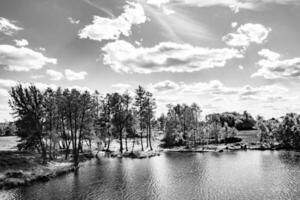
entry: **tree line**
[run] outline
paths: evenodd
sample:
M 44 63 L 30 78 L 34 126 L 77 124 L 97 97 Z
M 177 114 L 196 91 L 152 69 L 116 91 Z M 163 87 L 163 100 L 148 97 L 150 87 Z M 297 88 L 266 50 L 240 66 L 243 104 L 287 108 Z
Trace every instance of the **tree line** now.
M 92 140 L 96 138 L 101 139 L 106 143 L 107 151 L 109 148 L 111 139 L 118 138 L 120 145 L 120 153 L 124 151 L 123 142 L 125 138 L 125 150 L 128 151 L 127 138 L 133 138 L 140 137 L 141 150 L 145 150 L 143 144 L 146 138 L 146 147 L 152 149 L 152 125 L 154 120 L 155 102 L 152 94 L 140 86 L 136 90 L 134 99 L 127 93 L 121 94 L 117 93 L 113 93 L 102 96 L 96 91 L 92 93 L 86 91 L 82 92 L 76 89 L 65 89 L 59 88 L 55 90 L 50 88 L 43 91 L 39 89 L 34 85 L 26 87 L 21 84 L 11 88 L 9 104 L 16 119 L 15 123 L 17 130 L 17 134 L 20 138 L 20 142 L 18 145 L 19 150 L 29 150 L 39 152 L 44 163 L 54 159 L 63 151 L 66 160 L 71 154 L 76 168 L 79 163 L 79 156 L 82 151 L 85 142 L 91 151 Z
M 116 92 L 102 95 L 98 92 L 80 91 L 76 89 L 61 89 L 63 88 L 40 90 L 35 85 L 25 86 L 21 84 L 11 88 L 9 104 L 12 109 L 15 120 L 16 133 L 20 138 L 18 149 L 38 152 L 41 156 L 43 163 L 63 155 L 66 160 L 72 157 L 75 166 L 78 166 L 80 154 L 85 151 L 91 152 L 93 141 L 101 141 L 106 151 L 110 151 L 111 141 L 118 139 L 120 153 L 133 151 L 135 146 L 139 144 L 142 151 L 146 149 L 153 150 L 153 135 L 162 136 L 163 146 L 170 147 L 183 145 L 189 147 L 206 144 L 237 142 L 241 140 L 236 137 L 239 130 L 246 130 L 259 129 L 260 142 L 278 142 L 289 148 L 300 148 L 300 138 L 299 134 L 300 126 L 300 116 L 296 114 L 288 114 L 280 119 L 265 120 L 259 116 L 255 119 L 246 111 L 241 114 L 236 112 L 213 113 L 203 116 L 200 106 L 195 103 L 190 105 L 184 104 L 167 104 L 167 112 L 155 118 L 156 102 L 152 93 L 139 86 L 132 95 L 128 91 L 122 94 Z

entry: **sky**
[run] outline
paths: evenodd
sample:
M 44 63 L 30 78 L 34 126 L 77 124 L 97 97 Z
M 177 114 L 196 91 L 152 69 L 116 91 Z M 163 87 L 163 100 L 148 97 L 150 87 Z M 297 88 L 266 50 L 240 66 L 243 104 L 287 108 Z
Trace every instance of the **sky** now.
M 242 112 L 246 110 L 255 116 L 259 114 L 265 117 L 279 117 L 289 112 L 300 112 L 300 96 L 299 92 L 300 80 L 300 0 L 127 0 L 0 0 L 0 121 L 13 120 L 8 103 L 9 96 L 8 89 L 20 82 L 26 84 L 33 83 L 42 89 L 49 87 L 77 88 L 81 90 L 97 90 L 101 93 L 133 91 L 139 84 L 153 93 L 157 101 L 157 115 L 166 111 L 166 104 L 184 103 L 189 104 L 196 102 L 201 108 L 204 114 L 217 112 L 232 111 Z

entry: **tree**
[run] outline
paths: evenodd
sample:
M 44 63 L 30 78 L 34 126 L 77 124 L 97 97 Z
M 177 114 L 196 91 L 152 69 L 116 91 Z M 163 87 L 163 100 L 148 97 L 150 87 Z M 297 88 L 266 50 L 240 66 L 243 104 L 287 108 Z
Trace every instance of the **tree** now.
M 52 161 L 56 154 L 56 148 L 58 141 L 58 136 L 57 132 L 58 132 L 59 122 L 58 118 L 59 118 L 58 112 L 58 108 L 56 102 L 56 98 L 55 93 L 51 88 L 47 88 L 45 92 L 43 94 L 44 99 L 43 103 L 44 111 L 44 127 L 46 134 L 46 143 L 48 147 L 48 153 L 50 161 L 51 159 Z
M 95 106 L 93 99 L 90 93 L 86 91 L 82 93 L 75 89 L 69 90 L 65 89 L 63 93 L 64 98 L 66 107 L 66 114 L 67 122 L 66 124 L 71 136 L 72 151 L 74 164 L 75 167 L 78 167 L 79 161 L 79 153 L 82 148 L 82 142 L 85 130 L 89 128 L 90 124 L 93 119 Z
M 130 96 L 127 94 L 120 95 L 119 93 L 114 93 L 110 96 L 109 101 L 110 108 L 111 110 L 112 118 L 111 122 L 115 129 L 116 133 L 118 133 L 120 145 L 120 151 L 122 154 L 123 150 L 123 139 L 122 141 L 123 135 L 123 131 L 125 127 L 130 114 L 129 107 L 131 100 Z
M 139 85 L 137 89 L 135 91 L 135 99 L 134 106 L 136 107 L 138 119 L 139 119 L 140 139 L 141 144 L 141 148 L 142 152 L 144 150 L 143 143 L 143 130 L 145 126 L 144 118 L 145 114 L 145 102 L 144 104 L 146 97 L 146 93 L 145 89 L 141 86 Z
M 221 128 L 221 126 L 220 115 L 218 114 L 209 114 L 211 115 L 207 115 L 206 118 L 208 125 L 208 129 L 211 137 L 212 135 L 215 141 L 215 143 L 218 143 L 219 141 L 219 136 Z
M 149 142 L 150 150 L 153 150 L 152 145 L 152 141 L 151 143 L 152 137 L 151 129 L 152 125 L 152 124 L 154 117 L 154 110 L 156 106 L 155 102 L 155 98 L 154 100 L 152 93 L 148 92 L 146 92 L 145 97 L 145 103 L 144 101 L 146 123 L 147 131 L 147 148 Z
M 199 129 L 198 131 L 199 121 L 200 115 L 202 111 L 199 106 L 195 103 L 194 102 L 191 106 L 192 116 L 192 121 L 193 133 L 193 137 L 194 147 L 196 144 L 196 132 L 198 136 L 199 134 Z
M 10 97 L 9 104 L 13 111 L 14 116 L 16 117 L 16 121 L 17 133 L 21 139 L 20 143 L 17 148 L 26 150 L 35 149 L 39 152 L 41 152 L 42 159 L 44 164 L 47 162 L 47 155 L 46 144 L 44 126 L 44 120 L 45 122 L 44 113 L 45 111 L 43 105 L 44 98 L 42 93 L 36 86 L 32 85 L 26 88 L 25 88 L 20 84 L 11 88 L 9 93 Z

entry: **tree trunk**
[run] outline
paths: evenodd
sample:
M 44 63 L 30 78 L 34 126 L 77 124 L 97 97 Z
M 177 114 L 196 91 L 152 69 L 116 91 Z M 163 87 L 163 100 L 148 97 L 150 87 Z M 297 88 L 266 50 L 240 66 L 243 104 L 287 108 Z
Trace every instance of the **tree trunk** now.
M 65 150 L 65 160 L 69 159 L 68 158 L 69 152 L 69 146 L 67 146 Z
M 77 168 L 78 168 L 79 164 L 79 150 L 80 149 L 76 148 L 74 149 L 73 150 L 73 157 L 74 167 Z
M 44 145 L 41 146 L 42 158 L 42 164 L 47 164 L 47 153 L 46 149 Z
M 122 136 L 122 128 L 119 133 L 120 147 L 120 152 L 123 153 L 123 149 Z
M 149 142 L 150 150 L 152 151 L 153 150 L 151 140 L 151 126 L 149 123 Z
M 125 143 L 126 153 L 128 151 L 128 147 L 127 138 L 127 134 L 126 132 L 125 139 Z
M 146 129 L 146 146 L 148 149 L 149 145 L 149 127 L 147 124 Z
M 132 143 L 132 148 L 131 152 L 133 153 L 135 143 L 135 139 L 136 140 L 135 135 Z
M 110 147 L 110 145 L 111 139 L 109 135 L 109 137 L 106 151 L 109 151 Z
M 141 130 L 140 136 L 141 146 L 141 150 L 144 151 L 143 144 L 143 131 Z

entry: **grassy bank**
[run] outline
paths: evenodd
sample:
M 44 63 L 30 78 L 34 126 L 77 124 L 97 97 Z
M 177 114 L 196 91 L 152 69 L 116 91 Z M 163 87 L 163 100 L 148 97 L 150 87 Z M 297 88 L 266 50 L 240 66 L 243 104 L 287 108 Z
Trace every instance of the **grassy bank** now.
M 32 153 L 21 152 L 13 151 L 0 151 L 0 189 L 8 189 L 23 185 L 27 185 L 37 181 L 47 181 L 52 178 L 75 170 L 73 163 L 70 159 L 66 161 L 62 158 L 49 162 L 45 165 L 40 164 L 41 162 L 39 155 Z M 80 158 L 81 162 L 91 158 L 88 154 L 82 154 Z

